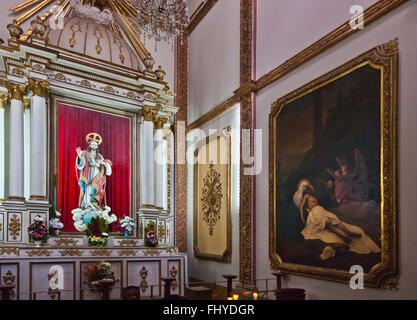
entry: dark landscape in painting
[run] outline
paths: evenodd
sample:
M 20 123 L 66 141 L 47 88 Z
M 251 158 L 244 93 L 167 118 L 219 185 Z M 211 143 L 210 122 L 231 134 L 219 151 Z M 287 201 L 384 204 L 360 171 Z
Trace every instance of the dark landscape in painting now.
M 277 118 L 277 161 L 276 165 L 277 191 L 277 252 L 285 262 L 312 266 L 349 270 L 352 265 L 362 265 L 366 273 L 381 260 L 381 188 L 380 184 L 381 126 L 380 120 L 381 100 L 381 71 L 366 65 L 358 69 L 304 95 L 284 106 Z M 303 205 L 302 198 L 306 198 Z

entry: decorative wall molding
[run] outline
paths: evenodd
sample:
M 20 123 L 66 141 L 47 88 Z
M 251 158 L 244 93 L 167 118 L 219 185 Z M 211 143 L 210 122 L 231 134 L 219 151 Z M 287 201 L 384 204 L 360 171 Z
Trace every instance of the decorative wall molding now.
M 190 19 L 190 22 L 187 29 L 188 35 L 192 33 L 192 32 L 214 6 L 218 1 L 219 0 L 205 0 L 201 2 L 201 3 L 196 10 L 195 10 Z
M 252 175 L 246 175 L 245 170 L 247 166 L 241 158 L 240 169 L 240 187 L 239 240 L 240 282 L 246 284 L 255 285 L 256 271 L 255 272 L 256 260 L 255 247 L 256 243 L 255 226 L 256 217 L 255 194 L 255 177 Z M 256 18 L 257 0 L 240 0 L 240 81 L 241 87 L 246 87 L 253 82 L 253 77 L 255 76 L 256 32 Z M 238 94 L 240 101 L 240 122 L 242 130 L 246 129 L 250 129 L 250 143 L 249 141 L 250 156 L 254 156 L 254 137 L 253 133 L 255 125 L 255 112 L 256 96 L 249 90 L 243 90 Z M 240 155 L 243 147 L 242 135 L 240 135 Z
M 175 105 L 181 107 L 176 114 L 175 129 L 174 133 L 175 139 L 175 154 L 177 158 L 175 162 L 175 213 L 176 217 L 175 222 L 175 243 L 179 250 L 179 252 L 187 253 L 187 166 L 184 160 L 181 165 L 178 160 L 185 156 L 187 150 L 178 150 L 178 137 L 181 138 L 181 136 L 178 132 L 178 122 L 183 120 L 186 125 L 187 119 L 188 97 L 188 38 L 184 37 L 183 40 L 177 38 L 176 47 L 176 73 L 175 84 L 177 93 Z M 186 145 L 185 141 L 181 141 L 183 145 Z

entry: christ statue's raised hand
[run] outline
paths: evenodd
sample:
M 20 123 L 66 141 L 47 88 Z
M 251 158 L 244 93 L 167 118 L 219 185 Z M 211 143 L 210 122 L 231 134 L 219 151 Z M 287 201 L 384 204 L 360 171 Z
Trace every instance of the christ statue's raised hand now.
M 79 157 L 83 156 L 82 155 L 82 151 L 80 147 L 78 147 L 77 146 L 76 151 Z

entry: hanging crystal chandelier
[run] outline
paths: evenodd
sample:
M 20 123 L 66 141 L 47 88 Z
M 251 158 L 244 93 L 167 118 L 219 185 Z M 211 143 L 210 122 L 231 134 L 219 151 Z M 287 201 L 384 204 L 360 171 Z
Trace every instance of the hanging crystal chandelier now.
M 156 40 L 155 42 L 165 41 L 169 43 L 177 36 L 183 37 L 189 22 L 189 15 L 187 3 L 187 0 L 133 0 L 132 3 L 138 11 L 137 21 L 141 29 L 143 37 Z

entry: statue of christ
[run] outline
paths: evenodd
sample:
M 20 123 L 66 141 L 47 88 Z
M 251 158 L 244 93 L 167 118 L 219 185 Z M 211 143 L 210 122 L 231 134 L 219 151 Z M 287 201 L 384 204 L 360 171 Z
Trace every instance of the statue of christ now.
M 83 210 L 105 210 L 106 206 L 106 176 L 110 176 L 112 173 L 112 164 L 110 160 L 105 160 L 102 155 L 98 151 L 98 146 L 102 143 L 102 139 L 100 135 L 96 133 L 91 133 L 86 136 L 86 140 L 89 145 L 87 150 L 82 151 L 79 146 L 76 150 L 77 154 L 76 165 L 77 179 L 80 187 L 79 208 Z

